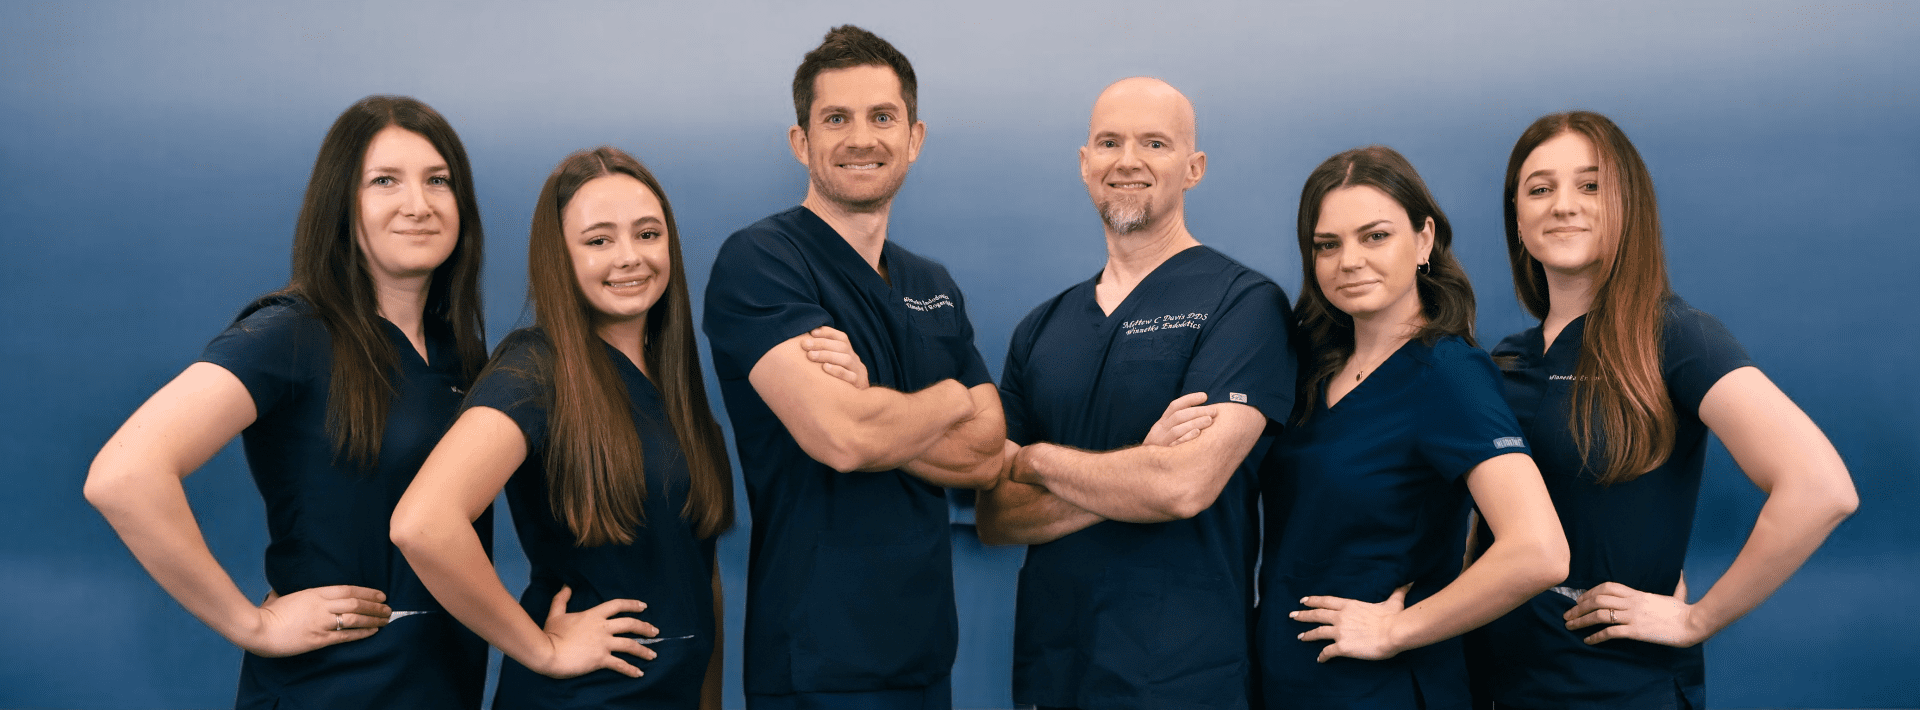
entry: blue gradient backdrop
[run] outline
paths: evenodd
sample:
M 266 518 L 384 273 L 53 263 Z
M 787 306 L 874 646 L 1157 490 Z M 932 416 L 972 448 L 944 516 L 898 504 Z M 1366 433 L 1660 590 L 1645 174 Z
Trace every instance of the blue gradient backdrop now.
M 79 495 L 90 456 L 144 398 L 184 367 L 247 299 L 284 284 L 292 224 L 319 139 L 337 112 L 366 93 L 414 94 L 444 112 L 469 146 L 490 239 L 485 298 L 494 340 L 523 320 L 524 232 L 539 182 L 565 152 L 608 142 L 632 151 L 656 169 L 679 209 L 693 294 L 700 294 L 720 238 L 802 196 L 805 175 L 786 150 L 791 69 L 829 25 L 854 21 L 892 40 L 915 61 L 930 138 L 894 210 L 893 237 L 947 265 L 970 297 L 981 349 L 997 372 L 1012 327 L 1034 304 L 1098 270 L 1103 246 L 1073 160 L 1092 98 L 1107 81 L 1136 73 L 1163 76 L 1194 98 L 1211 173 L 1188 197 L 1194 234 L 1297 291 L 1300 275 L 1290 232 L 1300 181 L 1327 154 L 1368 142 L 1396 146 L 1421 169 L 1455 222 L 1458 252 L 1478 284 L 1487 341 L 1529 325 L 1512 296 L 1500 239 L 1499 180 L 1512 139 L 1538 114 L 1580 106 L 1608 113 L 1634 138 L 1658 181 L 1675 289 L 1731 326 L 1761 366 L 1824 427 L 1852 468 L 1864 505 L 1770 602 L 1707 644 L 1714 707 L 1920 707 L 1919 521 L 1920 457 L 1915 186 L 1920 183 L 1920 4 L 1486 4 L 1202 3 L 1190 8 L 1132 2 L 888 4 L 499 3 L 9 2 L 0 8 L 0 362 L 12 381 L 0 410 L 0 601 L 0 707 L 173 708 L 230 706 L 240 654 L 166 598 Z M 956 526 L 963 646 L 954 676 L 958 707 L 1008 707 L 1012 588 L 1021 550 L 984 548 Z M 186 483 L 213 551 L 250 594 L 262 595 L 263 508 L 232 446 Z M 1700 590 L 1719 576 L 1742 544 L 1763 499 L 1718 447 L 1711 455 L 1687 572 Z M 738 654 L 746 538 L 744 524 L 721 540 L 729 613 L 728 706 L 739 707 Z M 503 525 L 498 558 L 516 591 L 526 567 Z

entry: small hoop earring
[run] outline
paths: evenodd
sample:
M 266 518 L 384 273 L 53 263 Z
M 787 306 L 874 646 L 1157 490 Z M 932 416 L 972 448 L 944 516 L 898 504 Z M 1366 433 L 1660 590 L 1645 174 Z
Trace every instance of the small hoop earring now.
M 1431 263 L 1426 262 L 1422 262 L 1417 265 L 1417 273 L 1421 275 L 1430 275 L 1432 271 Z

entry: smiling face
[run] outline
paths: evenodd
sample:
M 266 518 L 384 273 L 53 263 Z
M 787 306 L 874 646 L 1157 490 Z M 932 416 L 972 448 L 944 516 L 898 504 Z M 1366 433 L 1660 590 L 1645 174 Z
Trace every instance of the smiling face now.
M 452 254 L 460 232 L 459 213 L 447 162 L 424 136 L 396 126 L 389 126 L 373 136 L 364 155 L 359 178 L 355 237 L 365 260 L 365 268 L 377 285 L 427 277 Z
M 1401 205 L 1376 187 L 1364 185 L 1339 188 L 1327 194 L 1323 201 L 1313 235 L 1314 272 L 1317 283 L 1331 305 L 1359 321 L 1382 316 L 1395 323 L 1411 322 L 1420 315 L 1421 306 L 1416 285 L 1417 266 L 1429 259 L 1433 245 L 1433 223 L 1430 218 L 1416 229 Z
M 671 264 L 667 227 L 659 199 L 645 184 L 629 175 L 617 173 L 596 178 L 582 185 L 562 211 L 562 230 L 579 289 L 594 312 L 595 327 L 631 322 L 643 318 L 666 290 Z
M 1115 83 L 1096 101 L 1090 121 L 1088 143 L 1079 150 L 1081 173 L 1089 193 L 1109 231 L 1120 236 L 1141 230 L 1168 216 L 1182 214 L 1184 193 L 1204 176 L 1205 156 L 1194 148 L 1194 125 L 1191 105 L 1176 89 L 1156 79 L 1134 78 Z
M 814 79 L 814 98 L 807 127 L 792 126 L 789 138 L 794 155 L 808 168 L 810 179 L 809 200 L 816 196 L 849 212 L 873 212 L 886 209 L 901 186 L 924 138 L 925 126 L 920 122 L 908 123 L 900 81 L 889 66 L 865 65 L 824 71 Z
M 1528 253 L 1550 273 L 1572 276 L 1593 275 L 1600 269 L 1606 254 L 1614 247 L 1614 236 L 1602 218 L 1599 167 L 1593 145 L 1583 134 L 1565 131 L 1537 146 L 1521 165 L 1519 186 L 1514 196 L 1517 230 Z

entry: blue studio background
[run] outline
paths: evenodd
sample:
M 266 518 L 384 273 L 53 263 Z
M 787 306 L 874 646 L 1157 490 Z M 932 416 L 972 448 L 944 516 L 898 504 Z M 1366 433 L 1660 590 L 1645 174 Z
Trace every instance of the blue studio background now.
M 1297 292 L 1300 270 L 1291 230 L 1301 180 L 1326 155 L 1364 143 L 1392 144 L 1418 165 L 1454 220 L 1457 250 L 1478 285 L 1485 342 L 1529 325 L 1513 296 L 1501 241 L 1499 180 L 1513 139 L 1538 114 L 1577 107 L 1609 113 L 1637 143 L 1657 179 L 1675 289 L 1728 324 L 1764 370 L 1821 424 L 1850 465 L 1863 506 L 1769 603 L 1709 642 L 1710 699 L 1715 707 L 1920 707 L 1920 549 L 1920 483 L 1920 377 L 1915 374 L 1920 257 L 1913 224 L 1920 173 L 1920 4 L 1445 4 L 1073 2 L 1056 6 L 1010 0 L 941 4 L 446 3 L 6 2 L 0 12 L 0 362 L 10 377 L 0 409 L 0 601 L 0 708 L 198 708 L 231 704 L 240 653 L 166 598 L 79 494 L 90 457 L 136 405 L 189 363 L 247 299 L 285 283 L 292 222 L 320 139 L 338 111 L 367 93 L 413 94 L 444 112 L 469 146 L 490 243 L 485 285 L 491 339 L 524 322 L 525 230 L 540 181 L 565 152 L 604 143 L 629 149 L 659 173 L 680 215 L 691 292 L 701 295 L 718 242 L 733 230 L 800 199 L 806 177 L 786 148 L 792 68 L 830 25 L 854 21 L 890 39 L 916 63 L 929 140 L 894 208 L 893 238 L 948 265 L 969 299 L 981 349 L 997 374 L 1011 328 L 1033 305 L 1099 269 L 1104 248 L 1074 160 L 1093 97 L 1109 81 L 1136 73 L 1163 76 L 1195 99 L 1210 172 L 1188 198 L 1193 233 Z M 963 647 L 954 674 L 958 708 L 1007 708 L 1016 548 L 986 548 L 955 526 Z M 211 547 L 248 593 L 262 596 L 263 507 L 233 446 L 188 480 L 189 494 Z M 1711 455 L 1687 571 L 1701 592 L 1728 566 L 1763 500 L 1718 447 Z M 746 548 L 746 517 L 720 544 L 728 602 L 728 706 L 740 706 L 738 656 Z M 506 525 L 498 533 L 501 572 L 517 593 L 526 567 Z

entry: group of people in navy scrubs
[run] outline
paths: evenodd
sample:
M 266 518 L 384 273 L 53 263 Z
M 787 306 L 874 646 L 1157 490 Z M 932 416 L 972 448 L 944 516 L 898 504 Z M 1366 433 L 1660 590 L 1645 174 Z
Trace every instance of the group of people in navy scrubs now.
M 1342 151 L 1307 175 L 1296 214 L 1303 279 L 1297 301 L 1265 276 L 1200 243 L 1187 228 L 1184 198 L 1207 174 L 1190 100 L 1162 80 L 1135 77 L 1110 84 L 1094 103 L 1079 169 L 1105 234 L 1105 266 L 1034 308 L 1016 327 L 997 384 L 976 345 L 964 295 L 947 269 L 888 238 L 889 209 L 926 137 L 912 64 L 889 42 L 852 25 L 833 28 L 796 70 L 790 148 L 810 179 L 801 204 L 738 230 L 719 247 L 699 317 L 732 426 L 751 519 L 743 679 L 753 709 L 950 708 L 958 633 L 946 489 L 974 490 L 982 541 L 1027 546 L 1015 611 L 1013 700 L 1032 708 L 1704 708 L 1703 642 L 1775 591 L 1858 504 L 1848 472 L 1821 431 L 1752 364 L 1726 328 L 1670 291 L 1650 174 L 1619 127 L 1594 112 L 1553 113 L 1527 128 L 1512 151 L 1501 196 L 1516 292 L 1540 325 L 1481 350 L 1474 333 L 1475 301 L 1445 214 L 1409 161 L 1382 145 Z M 342 113 L 323 142 L 298 220 L 289 285 L 248 305 L 193 364 L 141 406 L 96 457 L 84 490 L 163 589 L 245 652 L 236 708 L 473 708 L 482 702 L 488 644 L 502 651 L 496 708 L 719 708 L 723 598 L 714 541 L 735 522 L 731 463 L 707 397 L 676 218 L 659 180 L 636 158 L 608 146 L 567 155 L 540 189 L 528 234 L 530 327 L 510 333 L 487 358 L 477 284 L 484 242 L 465 148 L 440 114 L 410 97 L 370 96 Z M 180 482 L 237 435 L 268 511 L 267 596 L 250 600 L 209 552 Z M 1704 593 L 1689 593 L 1682 569 L 1710 431 L 1769 498 L 1741 555 Z M 493 569 L 491 503 L 503 490 L 532 574 L 517 599 Z

